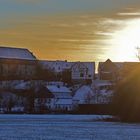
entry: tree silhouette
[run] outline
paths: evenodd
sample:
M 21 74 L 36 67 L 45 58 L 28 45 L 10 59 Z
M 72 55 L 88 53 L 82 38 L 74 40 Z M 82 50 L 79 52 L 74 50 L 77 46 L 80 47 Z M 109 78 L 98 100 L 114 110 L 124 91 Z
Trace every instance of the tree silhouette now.
M 122 82 L 118 84 L 116 90 L 114 94 L 113 101 L 113 108 L 115 115 L 116 115 L 123 121 L 127 121 L 131 122 L 138 121 L 140 122 L 140 84 L 139 86 L 140 80 L 140 66 L 136 68 L 136 70 L 131 73 L 125 80 L 121 81 Z

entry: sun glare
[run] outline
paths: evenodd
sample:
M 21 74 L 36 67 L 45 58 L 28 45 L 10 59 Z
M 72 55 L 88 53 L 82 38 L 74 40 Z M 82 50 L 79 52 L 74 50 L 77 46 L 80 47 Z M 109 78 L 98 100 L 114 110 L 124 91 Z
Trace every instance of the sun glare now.
M 135 19 L 131 20 L 123 21 L 126 22 L 125 26 L 122 30 L 114 32 L 111 40 L 110 41 L 110 45 L 111 43 L 112 47 L 109 53 L 114 54 L 116 54 L 112 56 L 112 59 L 115 61 L 136 61 L 138 60 L 136 56 L 137 51 L 136 48 L 139 47 L 140 47 L 140 19 Z

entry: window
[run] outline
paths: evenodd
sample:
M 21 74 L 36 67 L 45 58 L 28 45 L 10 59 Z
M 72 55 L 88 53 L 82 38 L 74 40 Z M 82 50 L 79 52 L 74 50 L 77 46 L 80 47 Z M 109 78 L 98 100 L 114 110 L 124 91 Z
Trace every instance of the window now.
M 91 77 L 91 75 L 88 75 L 88 77 Z
M 80 73 L 80 77 L 84 77 L 84 74 L 82 73 Z

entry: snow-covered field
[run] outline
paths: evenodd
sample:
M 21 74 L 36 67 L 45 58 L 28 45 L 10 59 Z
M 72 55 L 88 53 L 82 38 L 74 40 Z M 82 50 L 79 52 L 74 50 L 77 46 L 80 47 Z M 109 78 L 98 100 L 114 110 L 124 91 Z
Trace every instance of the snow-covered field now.
M 131 124 L 112 122 L 100 122 L 94 121 L 98 118 L 106 117 L 106 116 L 84 115 L 0 115 L 0 140 L 140 140 L 140 124 Z

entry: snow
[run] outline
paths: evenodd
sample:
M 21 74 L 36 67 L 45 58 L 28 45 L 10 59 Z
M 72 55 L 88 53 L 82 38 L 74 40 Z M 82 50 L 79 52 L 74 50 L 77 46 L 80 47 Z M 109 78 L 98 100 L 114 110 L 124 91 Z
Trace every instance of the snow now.
M 107 80 L 94 80 L 93 85 L 97 87 L 104 86 L 109 86 L 113 85 L 113 83 Z
M 104 95 L 109 97 L 113 95 L 113 90 L 107 90 L 103 89 L 102 91 L 101 89 L 99 95 Z
M 64 82 L 58 81 L 52 81 L 50 82 L 46 82 L 47 85 L 56 85 L 59 86 L 57 85 L 62 86 L 64 85 Z
M 50 92 L 55 93 L 71 93 L 70 89 L 68 89 L 68 88 L 64 86 L 60 86 L 59 84 L 59 86 L 55 85 L 47 85 L 46 87 L 48 88 Z
M 16 85 L 14 88 L 14 89 L 19 90 L 25 90 L 30 88 L 30 81 L 26 82 L 21 82 L 21 83 Z
M 94 120 L 97 120 L 95 119 L 108 117 L 109 116 L 81 115 L 0 115 L 0 139 L 3 140 L 56 140 L 139 140 L 140 138 L 140 124 L 130 124 L 115 122 L 98 122 Z
M 74 96 L 73 99 L 75 100 L 79 100 L 81 103 L 85 101 L 83 100 L 86 100 L 86 98 L 90 97 L 88 96 L 93 97 L 94 96 L 94 92 L 93 91 L 90 87 L 91 86 L 87 86 L 85 85 L 83 86 L 76 91 Z
M 21 48 L 16 48 L 4 47 L 0 46 L 0 58 L 6 58 L 17 59 L 32 60 L 36 60 L 35 56 L 27 49 Z

